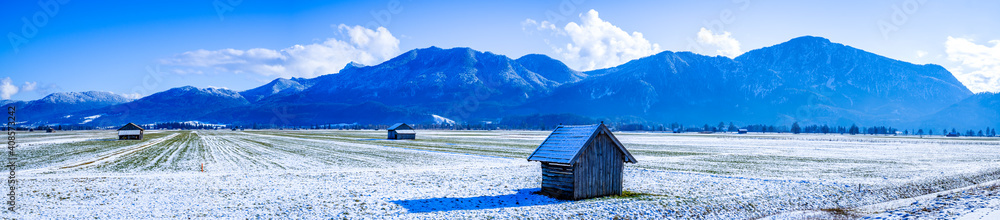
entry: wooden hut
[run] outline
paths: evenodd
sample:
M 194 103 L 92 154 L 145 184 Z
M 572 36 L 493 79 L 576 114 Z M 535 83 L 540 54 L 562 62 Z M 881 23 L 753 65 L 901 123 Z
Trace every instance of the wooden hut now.
M 746 134 L 748 133 L 748 129 L 738 129 L 738 134 Z
M 410 126 L 404 123 L 398 123 L 393 125 L 388 128 L 388 139 L 415 139 L 415 133 L 414 129 Z
M 119 140 L 141 140 L 143 137 L 144 129 L 133 123 L 129 123 L 118 129 L 118 136 Z
M 636 163 L 636 160 L 617 139 L 603 123 L 597 125 L 575 126 L 558 126 L 538 148 L 528 157 L 529 161 L 541 161 L 542 177 L 542 187 L 540 193 L 554 198 L 576 200 L 611 195 L 620 195 L 622 191 L 623 168 L 625 162 Z

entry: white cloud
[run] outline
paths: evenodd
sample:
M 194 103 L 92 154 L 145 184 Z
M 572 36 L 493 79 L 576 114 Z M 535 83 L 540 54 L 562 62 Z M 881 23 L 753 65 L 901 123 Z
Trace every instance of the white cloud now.
M 539 31 L 552 31 L 554 35 L 569 36 L 569 41 L 564 46 L 545 40 L 563 60 L 571 67 L 583 71 L 616 66 L 631 60 L 651 55 L 661 51 L 658 44 L 651 43 L 639 32 L 629 33 L 614 25 L 609 22 L 600 19 L 596 10 L 591 10 L 580 15 L 581 23 L 570 22 L 561 30 L 549 21 L 536 22 L 530 18 L 521 23 L 526 32 L 532 27 Z
M 11 96 L 18 93 L 19 92 L 19 88 L 17 86 L 13 85 L 11 78 L 7 77 L 3 79 L 0 79 L 0 99 L 10 99 Z
M 732 37 L 730 32 L 724 32 L 720 34 L 715 34 L 711 31 L 703 27 L 697 34 L 697 39 L 698 43 L 715 47 L 716 50 L 714 55 L 720 55 L 729 57 L 734 58 L 742 53 L 739 41 L 738 41 Z
M 949 69 L 956 77 L 960 81 L 974 92 L 1000 92 L 1000 40 L 996 40 L 988 41 L 994 46 L 981 45 L 977 44 L 971 39 L 950 37 L 949 35 L 945 43 L 945 47 L 948 60 L 960 63 Z
M 26 82 L 20 87 L 16 86 L 12 79 L 10 77 L 6 77 L 0 80 L 0 99 L 10 99 L 14 95 L 20 92 L 35 91 L 38 87 L 38 82 Z
M 350 62 L 356 62 L 368 65 L 374 65 L 389 59 L 399 54 L 399 40 L 395 37 L 384 27 L 380 27 L 375 30 L 368 29 L 361 26 L 349 26 L 343 24 L 334 27 L 345 35 L 346 39 L 328 38 L 324 42 L 305 45 L 294 45 L 284 49 L 276 50 L 261 48 L 256 48 L 245 50 L 232 49 L 188 51 L 168 59 L 160 60 L 164 64 L 178 67 L 172 71 L 179 74 L 199 74 L 204 73 L 206 69 L 221 72 L 246 73 L 253 73 L 266 76 L 291 77 L 313 77 L 325 74 L 336 73 Z
M 916 54 L 917 58 L 921 58 L 927 55 L 928 53 L 926 51 L 918 50 L 917 49 Z
M 21 88 L 21 90 L 26 92 L 29 91 L 34 91 L 37 87 L 37 82 L 24 82 L 24 84 Z

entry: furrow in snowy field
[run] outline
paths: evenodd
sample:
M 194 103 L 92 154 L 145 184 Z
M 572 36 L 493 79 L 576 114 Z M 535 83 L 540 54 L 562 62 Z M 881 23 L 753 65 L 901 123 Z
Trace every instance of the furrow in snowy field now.
M 75 169 L 80 169 L 100 165 L 105 162 L 115 160 L 124 155 L 130 154 L 148 147 L 153 146 L 163 141 L 174 138 L 178 134 L 171 134 L 164 137 L 162 137 L 146 141 L 140 142 L 136 144 L 114 149 L 98 155 L 93 155 L 93 158 L 67 162 L 58 163 L 53 166 L 46 167 L 39 169 L 25 171 L 29 173 L 42 172 L 50 172 L 57 171 L 64 172 Z M 133 140 L 128 142 L 117 142 L 124 144 L 135 143 Z M 116 145 L 107 145 L 110 146 L 118 146 Z M 70 153 L 78 153 L 79 151 Z
M 326 160 L 337 163 L 342 167 L 345 165 L 357 167 L 395 167 L 407 164 L 426 164 L 430 158 L 437 158 L 441 155 L 449 157 L 459 157 L 451 162 L 459 162 L 471 159 L 467 157 L 456 156 L 452 154 L 444 153 L 425 152 L 396 148 L 389 148 L 377 145 L 365 144 L 361 144 L 348 141 L 323 139 L 313 139 L 308 137 L 293 137 L 278 135 L 252 134 L 261 139 L 279 143 L 272 145 L 279 148 L 289 148 L 294 149 L 291 151 L 299 150 L 307 152 L 319 152 Z M 448 160 L 434 159 L 430 161 L 441 161 L 431 163 L 440 164 Z

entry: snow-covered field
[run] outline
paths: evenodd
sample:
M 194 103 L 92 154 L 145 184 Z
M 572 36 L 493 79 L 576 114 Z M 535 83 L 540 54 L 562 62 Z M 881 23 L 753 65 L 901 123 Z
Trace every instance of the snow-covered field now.
M 631 195 L 566 202 L 532 194 L 540 187 L 540 165 L 525 159 L 549 133 L 544 131 L 418 131 L 417 140 L 384 140 L 385 131 L 296 130 L 230 131 L 192 131 L 147 131 L 144 141 L 116 141 L 115 131 L 84 131 L 45 133 L 20 133 L 17 214 L 4 211 L 0 217 L 73 219 L 82 218 L 191 218 L 204 217 L 273 218 L 472 219 L 559 218 L 701 218 L 744 219 L 766 217 L 803 217 L 794 213 L 815 213 L 834 218 L 904 218 L 897 213 L 929 207 L 944 196 L 899 206 L 881 206 L 884 211 L 856 208 L 1000 180 L 1000 139 L 820 135 L 615 133 L 640 163 L 626 165 L 624 187 Z M 951 206 L 935 210 L 969 210 L 948 216 L 996 215 L 996 188 L 977 188 L 986 204 L 967 208 Z
M 929 219 L 946 219 L 979 220 L 1000 219 L 1000 185 L 994 183 L 987 186 L 968 187 L 958 190 L 953 190 L 950 192 L 921 196 L 927 198 L 910 200 L 908 199 L 903 201 L 911 203 L 898 208 L 864 217 L 867 219 L 892 219 L 907 218 L 912 219 L 916 218 Z

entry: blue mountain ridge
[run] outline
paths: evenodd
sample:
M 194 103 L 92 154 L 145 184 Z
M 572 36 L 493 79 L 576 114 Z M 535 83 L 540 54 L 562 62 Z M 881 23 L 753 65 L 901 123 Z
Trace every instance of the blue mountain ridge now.
M 82 123 L 90 116 L 102 115 L 83 124 L 98 126 L 110 126 L 129 122 L 144 123 L 195 120 L 214 123 L 301 125 L 352 123 L 386 124 L 401 121 L 424 123 L 433 122 L 433 114 L 463 122 L 522 120 L 532 120 L 525 115 L 556 115 L 578 121 L 588 118 L 613 121 L 657 124 L 676 122 L 692 124 L 719 122 L 787 124 L 798 121 L 802 124 L 920 126 L 952 127 L 1000 125 L 994 101 L 992 93 L 974 95 L 948 71 L 937 65 L 917 65 L 889 58 L 818 37 L 804 36 L 776 45 L 749 51 L 735 58 L 666 51 L 609 68 L 583 72 L 570 69 L 560 61 L 538 54 L 525 55 L 515 60 L 506 56 L 464 48 L 445 49 L 434 47 L 411 50 L 380 64 L 369 66 L 352 63 L 337 73 L 311 78 L 277 79 L 259 87 L 240 92 L 217 88 L 179 87 L 135 100 L 118 100 L 96 104 L 73 104 L 72 99 L 51 98 L 55 102 L 73 107 L 47 109 L 45 117 L 31 118 L 30 123 Z M 949 119 L 962 116 L 976 117 L 973 121 Z M 25 105 L 25 101 L 6 104 Z
M 40 124 L 55 123 L 74 116 L 76 112 L 87 110 L 100 108 L 117 104 L 126 103 L 135 100 L 120 95 L 109 92 L 97 91 L 89 91 L 85 92 L 59 92 L 50 94 L 40 99 L 31 101 L 12 101 L 2 104 L 4 109 L 10 106 L 15 106 L 16 108 L 18 122 L 30 122 L 36 124 Z

